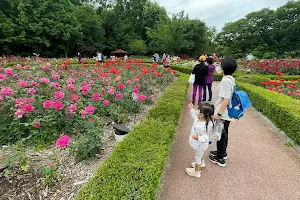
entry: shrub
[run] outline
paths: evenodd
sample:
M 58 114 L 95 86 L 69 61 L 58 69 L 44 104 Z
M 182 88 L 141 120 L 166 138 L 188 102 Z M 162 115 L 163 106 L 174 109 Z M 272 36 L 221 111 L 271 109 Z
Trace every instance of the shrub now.
M 261 87 L 239 81 L 236 81 L 237 85 L 239 89 L 247 92 L 251 100 L 252 104 L 258 111 L 262 113 L 270 119 L 279 128 L 297 144 L 300 145 L 300 101 L 287 96 L 270 91 Z
M 160 180 L 173 138 L 176 132 L 176 126 L 178 122 L 187 90 L 187 75 L 183 75 L 178 78 L 176 82 L 169 86 L 161 98 L 157 106 L 152 110 L 145 120 L 135 127 L 122 142 L 118 144 L 112 154 L 102 165 L 96 172 L 94 176 L 87 185 L 81 189 L 76 199 L 154 199 L 158 188 L 160 184 Z
M 236 79 L 238 80 L 252 84 L 257 86 L 261 86 L 261 82 L 269 81 L 272 79 L 266 76 L 256 75 L 242 75 L 244 76 L 240 76 Z
M 277 57 L 277 53 L 275 52 L 268 52 L 263 55 L 263 59 L 272 59 Z

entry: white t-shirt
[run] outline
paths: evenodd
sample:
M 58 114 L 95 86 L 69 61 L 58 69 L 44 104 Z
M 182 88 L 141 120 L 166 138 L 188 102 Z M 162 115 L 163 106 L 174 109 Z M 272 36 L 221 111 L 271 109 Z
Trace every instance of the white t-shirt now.
M 230 76 L 224 76 L 219 84 L 217 88 L 217 96 L 215 104 L 215 116 L 218 113 L 221 106 L 222 102 L 224 99 L 225 98 L 230 99 L 229 105 L 227 106 L 231 106 L 231 102 L 232 96 L 234 91 L 235 81 L 234 77 Z M 222 115 L 222 119 L 225 120 L 232 120 L 232 118 L 228 116 L 228 111 L 226 108 Z
M 254 57 L 253 55 L 248 55 L 247 58 L 248 61 L 252 61 Z

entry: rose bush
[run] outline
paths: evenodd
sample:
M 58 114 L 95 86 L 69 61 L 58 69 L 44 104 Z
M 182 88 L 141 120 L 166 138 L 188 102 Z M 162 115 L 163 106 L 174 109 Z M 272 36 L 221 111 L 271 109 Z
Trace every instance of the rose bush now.
M 151 104 L 160 92 L 173 81 L 175 72 L 172 70 L 166 70 L 155 66 L 149 67 L 144 66 L 142 61 L 129 60 L 127 63 L 119 62 L 112 62 L 72 66 L 71 62 L 67 60 L 63 64 L 54 66 L 42 60 L 35 61 L 30 65 L 23 66 L 19 64 L 14 66 L 0 68 L 0 111 L 1 115 L 0 124 L 0 144 L 14 143 L 22 138 L 36 144 L 42 144 L 54 141 L 61 135 L 76 135 L 79 131 L 82 137 L 88 134 L 89 130 L 97 126 L 95 122 L 106 116 L 119 123 L 124 122 L 127 116 L 131 114 L 139 112 L 141 104 Z M 86 123 L 90 129 L 84 128 Z

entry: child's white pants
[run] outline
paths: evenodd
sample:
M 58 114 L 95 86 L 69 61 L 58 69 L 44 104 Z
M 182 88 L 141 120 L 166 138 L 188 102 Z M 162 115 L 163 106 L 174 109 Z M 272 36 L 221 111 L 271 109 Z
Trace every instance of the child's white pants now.
M 205 151 L 203 149 L 199 148 L 196 150 L 195 151 L 195 163 L 197 164 L 201 164 L 201 161 Z

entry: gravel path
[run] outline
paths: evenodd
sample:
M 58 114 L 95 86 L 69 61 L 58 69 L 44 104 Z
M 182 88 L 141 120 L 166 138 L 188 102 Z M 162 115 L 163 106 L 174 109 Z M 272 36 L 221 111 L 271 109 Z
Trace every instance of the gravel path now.
M 158 197 L 159 200 L 192 200 L 205 199 L 212 200 L 216 199 L 221 200 L 249 200 L 275 200 L 279 199 L 300 200 L 300 156 L 291 148 L 285 146 L 284 141 L 277 136 L 255 113 L 252 109 L 248 110 L 243 118 L 239 121 L 232 122 L 229 129 L 229 133 L 228 158 L 226 167 L 222 168 L 217 165 L 212 163 L 206 158 L 206 168 L 202 170 L 202 175 L 200 179 L 190 177 L 185 174 L 185 168 L 190 166 L 194 156 L 193 152 L 188 143 L 188 138 L 192 124 L 192 121 L 189 115 L 189 109 L 187 108 L 192 92 L 191 86 L 186 99 L 184 110 L 182 114 L 177 136 L 172 148 L 169 161 Z M 215 150 L 215 144 L 211 144 L 209 150 Z M 216 90 L 217 82 L 213 87 L 214 92 Z

